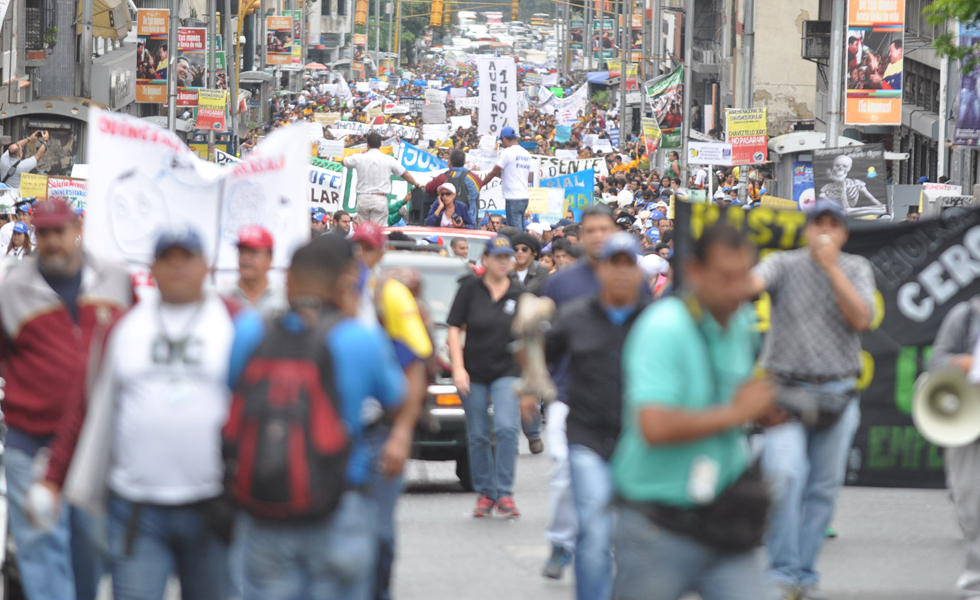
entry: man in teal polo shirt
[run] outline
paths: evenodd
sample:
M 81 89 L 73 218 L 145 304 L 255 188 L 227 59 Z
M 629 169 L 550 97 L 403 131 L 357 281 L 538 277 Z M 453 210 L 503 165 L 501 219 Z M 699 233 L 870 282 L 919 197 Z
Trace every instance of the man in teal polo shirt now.
M 758 551 L 723 552 L 689 536 L 656 526 L 643 507 L 656 505 L 683 510 L 709 504 L 742 475 L 748 465 L 748 447 L 741 426 L 774 416 L 774 387 L 770 381 L 751 379 L 758 345 L 751 305 L 747 304 L 754 253 L 743 237 L 729 225 L 715 225 L 704 231 L 684 272 L 691 291 L 687 296 L 667 298 L 649 308 L 632 328 L 623 351 L 624 385 L 623 430 L 612 464 L 616 490 L 623 500 L 614 536 L 617 573 L 614 586 L 615 600 L 675 600 L 694 590 L 707 600 L 716 598 L 758 600 L 764 597 L 763 563 Z M 651 362 L 649 349 L 652 342 L 672 350 Z

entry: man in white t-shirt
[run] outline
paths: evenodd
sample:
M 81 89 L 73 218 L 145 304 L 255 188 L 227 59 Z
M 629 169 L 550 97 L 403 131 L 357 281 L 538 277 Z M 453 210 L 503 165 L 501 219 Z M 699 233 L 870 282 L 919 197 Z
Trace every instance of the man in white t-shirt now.
M 707 170 L 702 165 L 697 171 L 695 175 L 695 187 L 698 189 L 704 189 L 706 181 L 708 174 Z
M 348 168 L 352 168 L 357 172 L 356 201 L 357 215 L 361 222 L 371 221 L 382 227 L 388 226 L 388 195 L 391 190 L 391 175 L 399 176 L 412 185 L 419 185 L 410 172 L 405 169 L 397 159 L 380 151 L 382 137 L 376 132 L 371 130 L 366 137 L 368 152 L 351 156 L 343 159 L 343 165 Z
M 45 153 L 49 136 L 47 131 L 35 131 L 30 137 L 11 144 L 0 157 L 0 182 L 14 189 L 20 189 L 20 174 L 29 172 L 37 168 L 38 163 Z M 40 136 L 41 141 L 34 155 L 26 158 L 24 156 L 24 149 L 29 142 L 37 140 Z
M 500 151 L 497 163 L 483 180 L 484 185 L 499 175 L 501 179 L 502 192 L 505 202 L 507 225 L 515 227 L 520 231 L 524 231 L 524 218 L 529 198 L 529 184 L 532 173 L 532 159 L 530 153 L 520 145 L 517 133 L 513 127 L 507 126 L 501 130 L 500 140 L 504 149 Z

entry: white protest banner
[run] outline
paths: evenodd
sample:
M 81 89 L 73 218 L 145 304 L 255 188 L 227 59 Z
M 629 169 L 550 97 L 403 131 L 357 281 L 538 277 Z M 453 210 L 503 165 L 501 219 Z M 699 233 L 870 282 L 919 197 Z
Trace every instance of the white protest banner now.
M 332 140 L 321 139 L 317 141 L 318 147 L 318 154 L 319 158 L 342 158 L 344 155 L 345 143 L 344 139 Z
M 429 89 L 424 92 L 425 104 L 422 109 L 422 118 L 424 123 L 431 124 L 443 124 L 447 122 L 445 105 L 442 91 Z
M 364 93 L 370 91 L 370 87 L 369 82 L 363 81 L 359 81 L 355 83 L 355 90 L 359 93 Z
M 479 109 L 480 97 L 466 97 L 464 98 L 458 98 L 454 99 L 454 103 L 457 110 L 464 109 Z
M 547 156 L 539 155 L 533 155 L 532 158 L 538 162 L 540 177 L 545 178 L 552 178 L 561 175 L 566 175 L 590 169 L 594 169 L 595 181 L 598 182 L 608 176 L 609 174 L 605 159 L 601 157 L 585 159 L 570 160 Z
M 558 73 L 552 73 L 550 74 L 543 74 L 541 80 L 541 85 L 548 87 L 552 87 L 557 86 L 558 82 Z
M 613 152 L 613 148 L 611 142 L 608 138 L 597 138 L 593 143 L 592 148 L 595 153 L 608 153 Z
M 568 149 L 555 149 L 555 157 L 562 159 L 571 159 L 573 160 L 578 158 L 578 153 L 576 150 Z
M 87 181 L 83 179 L 75 179 L 68 177 L 64 177 L 48 176 L 46 198 L 51 199 L 59 198 L 64 201 L 74 209 L 85 209 L 87 194 Z
M 225 164 L 241 162 L 241 160 L 234 156 L 218 149 L 215 149 L 215 154 L 214 159 L 216 164 L 221 165 L 225 165 Z
M 153 260 L 154 245 L 161 232 L 184 227 L 193 228 L 203 237 L 205 257 L 213 268 L 234 270 L 238 268 L 237 234 L 245 225 L 258 224 L 270 230 L 275 240 L 273 267 L 286 268 L 294 249 L 309 239 L 309 207 L 303 197 L 306 187 L 304 181 L 308 167 L 309 142 L 305 128 L 289 126 L 273 132 L 240 162 L 221 167 L 198 158 L 176 134 L 132 116 L 90 109 L 87 156 L 91 157 L 85 235 L 86 249 L 94 255 L 113 261 L 123 260 L 144 267 Z
M 443 140 L 450 137 L 450 124 L 424 124 L 422 130 L 423 134 L 422 136 L 424 140 Z
M 472 149 L 466 153 L 466 167 L 472 171 L 485 171 L 489 172 L 495 165 L 497 160 L 498 154 L 496 150 Z
M 343 129 L 350 130 L 360 135 L 365 135 L 372 130 L 372 125 L 354 121 L 340 121 L 334 124 L 333 129 Z
M 459 98 L 463 98 L 467 97 L 467 92 L 468 92 L 467 88 L 457 88 L 455 87 L 450 89 L 450 98 L 456 99 Z
M 463 115 L 461 116 L 456 116 L 450 117 L 451 130 L 455 131 L 461 128 L 465 129 L 472 127 L 472 115 Z
M 505 201 L 503 197 L 501 179 L 497 177 L 486 183 L 480 192 L 479 205 L 478 210 L 481 215 L 486 211 L 498 214 L 504 214 L 505 210 Z M 483 180 L 487 173 L 477 173 Z
M 479 124 L 478 131 L 480 135 L 489 134 L 498 135 L 505 126 L 518 127 L 518 111 L 516 66 L 512 57 L 482 57 L 478 60 L 479 102 Z
M 356 209 L 355 203 L 356 197 L 352 192 L 356 187 L 356 171 L 346 169 L 341 163 L 317 159 L 310 159 L 308 189 L 309 206 L 322 209 L 329 213 L 342 209 L 351 212 Z
M 387 135 L 397 136 L 403 138 L 414 139 L 418 134 L 418 130 L 414 127 L 406 126 L 395 124 L 387 124 Z
M 332 128 L 328 129 L 329 133 L 338 139 L 342 140 L 348 136 L 356 133 L 355 131 L 347 129 L 340 129 Z
M 707 165 L 731 166 L 733 156 L 731 143 L 711 143 L 689 142 L 688 147 L 688 164 Z
M 352 99 L 353 95 L 349 88 L 349 85 L 343 76 L 339 74 L 337 81 L 336 96 L 346 103 Z
M 407 114 L 411 112 L 411 108 L 407 105 L 389 103 L 385 105 L 384 113 L 390 115 Z

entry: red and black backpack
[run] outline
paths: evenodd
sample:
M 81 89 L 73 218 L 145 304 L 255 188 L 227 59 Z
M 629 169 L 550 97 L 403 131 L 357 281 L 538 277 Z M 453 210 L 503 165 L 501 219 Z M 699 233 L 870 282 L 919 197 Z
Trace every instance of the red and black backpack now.
M 340 416 L 340 404 L 335 384 L 332 356 L 325 343 L 327 332 L 342 319 L 337 313 L 323 317 L 317 325 L 298 332 L 287 331 L 280 318 L 266 319 L 264 338 L 248 362 L 234 392 L 229 419 L 223 430 L 223 455 L 225 460 L 227 489 L 236 504 L 254 517 L 277 520 L 316 518 L 328 515 L 337 507 L 344 489 L 350 442 L 347 430 Z

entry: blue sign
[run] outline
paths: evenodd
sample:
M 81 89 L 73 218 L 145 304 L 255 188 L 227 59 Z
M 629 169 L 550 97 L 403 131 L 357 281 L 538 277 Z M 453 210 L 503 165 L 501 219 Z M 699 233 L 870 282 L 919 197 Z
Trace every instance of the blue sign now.
M 559 218 L 563 218 L 568 210 L 572 210 L 575 220 L 579 221 L 581 217 L 581 211 L 592 205 L 595 182 L 594 168 L 570 174 L 547 179 L 543 179 L 539 182 L 542 187 L 561 188 L 565 189 L 565 202 L 562 213 Z
M 607 126 L 607 133 L 609 137 L 611 145 L 615 148 L 619 148 L 620 144 L 620 130 L 618 126 Z
M 807 210 L 815 203 L 814 181 L 813 166 L 811 162 L 793 162 L 792 199 L 798 203 L 801 210 Z
M 432 155 L 417 147 L 403 140 L 400 143 L 400 150 L 401 164 L 407 171 L 416 172 L 428 172 L 448 168 L 448 163 L 444 160 Z
M 558 143 L 565 143 L 569 141 L 571 135 L 572 127 L 567 125 L 557 125 L 555 131 L 556 131 L 554 141 Z

